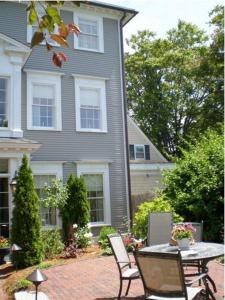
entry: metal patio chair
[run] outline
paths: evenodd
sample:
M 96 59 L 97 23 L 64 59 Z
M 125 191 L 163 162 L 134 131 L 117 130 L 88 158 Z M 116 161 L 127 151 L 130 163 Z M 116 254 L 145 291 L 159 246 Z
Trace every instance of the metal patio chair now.
M 202 274 L 187 284 L 185 282 L 180 252 L 176 253 L 160 253 L 139 251 L 135 251 L 134 254 L 140 273 L 143 282 L 145 293 L 145 299 L 167 300 L 171 299 L 188 300 L 197 299 L 203 295 L 203 289 L 199 287 L 191 287 L 192 284 L 200 278 L 204 280 L 207 287 L 206 274 Z M 205 291 L 206 300 L 209 293 Z
M 171 237 L 171 233 L 173 225 L 173 212 L 150 212 L 148 216 L 148 236 L 147 240 L 148 246 L 151 246 L 159 244 L 169 243 Z
M 118 299 L 120 299 L 122 291 L 123 283 L 124 280 L 128 281 L 128 284 L 125 296 L 127 296 L 129 291 L 130 285 L 132 280 L 139 279 L 140 277 L 138 269 L 131 267 L 132 263 L 124 245 L 123 240 L 120 234 L 116 233 L 108 235 L 108 239 L 118 267 L 120 276 L 120 286 L 118 295 Z

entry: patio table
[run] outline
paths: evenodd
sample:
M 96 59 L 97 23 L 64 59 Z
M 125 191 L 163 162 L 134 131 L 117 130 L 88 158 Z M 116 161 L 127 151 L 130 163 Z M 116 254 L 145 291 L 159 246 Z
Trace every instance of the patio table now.
M 192 245 L 191 245 L 189 250 L 181 251 L 182 261 L 184 264 L 190 262 L 196 261 L 200 261 L 201 265 L 202 273 L 206 273 L 208 281 L 211 283 L 214 291 L 215 292 L 217 291 L 215 283 L 212 278 L 208 275 L 208 268 L 207 266 L 208 262 L 216 258 L 224 255 L 224 246 L 223 244 L 211 243 L 203 242 L 199 242 Z M 171 246 L 168 244 L 159 244 L 161 245 L 156 245 L 142 248 L 140 251 L 161 252 L 163 253 L 168 252 L 177 252 L 178 250 L 178 246 Z M 209 293 L 212 298 L 212 299 L 217 300 L 216 299 L 211 289 L 209 287 Z

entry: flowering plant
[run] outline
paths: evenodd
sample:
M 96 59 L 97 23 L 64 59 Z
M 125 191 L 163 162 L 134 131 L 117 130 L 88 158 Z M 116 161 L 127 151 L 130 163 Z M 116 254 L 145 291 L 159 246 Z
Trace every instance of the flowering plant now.
M 85 248 L 91 245 L 91 240 L 93 235 L 92 234 L 90 230 L 90 226 L 89 225 L 83 226 L 85 227 L 80 227 L 76 224 L 74 224 L 73 227 L 75 230 L 74 236 L 75 242 L 76 243 L 78 248 Z
M 0 248 L 5 248 L 9 246 L 9 243 L 8 239 L 5 238 L 1 236 L 0 239 Z
M 193 232 L 197 231 L 196 230 L 192 225 L 193 224 L 187 223 L 183 223 L 185 224 L 178 224 L 173 227 L 172 234 L 172 239 L 179 240 L 184 238 L 193 239 Z

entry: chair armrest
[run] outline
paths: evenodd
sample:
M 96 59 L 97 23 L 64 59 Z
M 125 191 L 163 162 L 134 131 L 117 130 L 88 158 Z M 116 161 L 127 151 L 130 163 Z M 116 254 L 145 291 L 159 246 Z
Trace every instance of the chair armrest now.
M 202 273 L 202 274 L 196 277 L 192 280 L 188 281 L 185 281 L 185 285 L 188 286 L 190 286 L 197 281 L 201 279 L 202 279 L 208 275 L 206 273 Z

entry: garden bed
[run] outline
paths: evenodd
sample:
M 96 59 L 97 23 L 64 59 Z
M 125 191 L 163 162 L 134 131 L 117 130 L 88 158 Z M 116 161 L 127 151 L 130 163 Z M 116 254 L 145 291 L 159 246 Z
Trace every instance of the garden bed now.
M 7 300 L 12 299 L 12 296 L 16 290 L 25 289 L 34 289 L 33 285 L 27 286 L 27 282 L 23 280 L 35 269 L 38 268 L 44 271 L 44 269 L 64 264 L 75 263 L 81 260 L 85 260 L 95 258 L 101 256 L 101 251 L 98 245 L 93 245 L 88 247 L 84 250 L 75 258 L 66 259 L 58 258 L 43 261 L 41 264 L 31 267 L 24 269 L 18 270 L 16 271 L 13 265 L 9 263 L 0 266 L 0 272 L 1 276 L 0 289 L 2 288 L 6 293 L 9 297 L 1 300 Z

